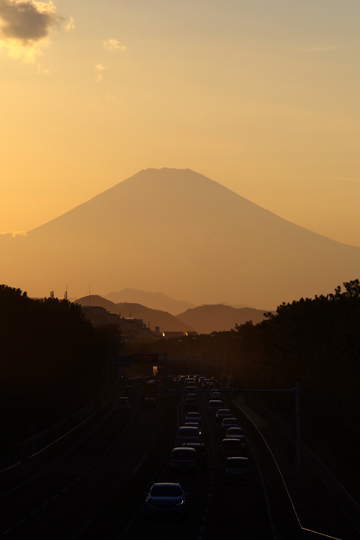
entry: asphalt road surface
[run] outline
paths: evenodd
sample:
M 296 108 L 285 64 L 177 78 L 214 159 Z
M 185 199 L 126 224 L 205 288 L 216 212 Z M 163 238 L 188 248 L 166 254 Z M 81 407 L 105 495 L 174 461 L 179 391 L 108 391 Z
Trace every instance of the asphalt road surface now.
M 208 417 L 206 409 L 207 395 L 202 395 L 199 400 L 199 405 L 198 409 L 203 419 L 202 435 L 203 441 L 208 449 L 208 467 L 206 471 L 199 470 L 195 476 L 171 475 L 168 461 L 163 471 L 155 481 L 160 482 L 179 482 L 187 494 L 187 513 L 185 521 L 178 518 L 162 517 L 149 519 L 145 514 L 144 504 L 142 504 L 125 530 L 117 534 L 114 538 L 125 540 L 132 540 L 144 538 L 148 540 L 181 540 L 191 540 L 233 538 L 264 540 L 272 538 L 264 496 L 256 467 L 254 467 L 252 476 L 248 482 L 234 485 L 226 483 L 224 468 L 221 464 L 220 447 L 222 438 L 221 427 L 216 422 L 214 417 Z M 180 426 L 186 414 L 181 406 L 179 412 Z
M 48 467 L 34 479 L 1 498 L 0 529 L 0 537 L 8 539 L 41 540 L 41 539 L 62 540 L 72 539 L 123 489 L 143 462 L 156 439 L 161 426 L 162 412 L 161 408 L 153 411 L 144 410 L 140 407 L 138 395 L 130 397 L 131 409 L 130 414 L 116 411 L 90 436 L 76 448 L 53 465 Z

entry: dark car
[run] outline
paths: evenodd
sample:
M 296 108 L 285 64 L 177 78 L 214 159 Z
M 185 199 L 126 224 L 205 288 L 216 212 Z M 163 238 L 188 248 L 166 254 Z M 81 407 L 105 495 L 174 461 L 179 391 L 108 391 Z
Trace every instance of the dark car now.
M 204 444 L 200 443 L 192 442 L 185 442 L 187 443 L 183 443 L 183 447 L 192 448 L 196 451 L 196 461 L 197 467 L 203 470 L 207 470 L 207 464 L 208 460 L 207 455 L 207 450 Z
M 229 417 L 225 417 L 222 421 L 221 427 L 223 435 L 224 436 L 229 428 L 232 427 L 239 427 L 239 423 L 237 418 Z
M 183 518 L 185 517 L 186 509 L 186 496 L 182 489 L 181 485 L 177 483 L 156 483 L 152 485 L 145 502 L 145 510 L 147 517 L 152 517 L 161 516 L 159 517 L 173 516 Z
M 221 455 L 222 463 L 225 464 L 228 457 L 247 457 L 247 448 L 244 444 L 242 440 L 238 438 L 227 438 L 223 439 L 221 447 Z
M 186 416 L 185 422 L 190 421 L 198 422 L 201 428 L 202 424 L 202 418 L 199 412 L 197 411 L 190 411 L 192 412 L 188 412 Z
M 215 419 L 217 423 L 221 423 L 222 422 L 224 418 L 230 418 L 232 415 L 230 410 L 229 409 L 219 408 L 215 414 Z
M 157 403 L 155 399 L 156 398 L 144 398 L 143 404 L 143 408 L 146 409 L 156 409 L 157 407 Z
M 196 468 L 197 464 L 196 459 L 196 451 L 191 447 L 175 447 L 172 451 L 170 461 L 170 473 L 173 474 L 177 473 L 192 474 L 192 475 L 196 473 Z
M 227 482 L 232 483 L 237 483 L 246 481 L 249 479 L 251 472 L 251 465 L 249 459 L 246 457 L 228 457 L 225 464 L 225 468 L 226 478 Z
M 184 404 L 184 409 L 188 411 L 196 411 L 198 406 L 198 402 L 197 398 L 186 397 Z
M 181 446 L 185 442 L 201 442 L 201 437 L 198 428 L 193 426 L 181 426 L 177 434 L 177 443 L 176 441 L 177 446 Z
M 223 407 L 223 402 L 220 400 L 209 400 L 208 407 L 208 416 L 215 416 L 218 410 L 219 409 Z

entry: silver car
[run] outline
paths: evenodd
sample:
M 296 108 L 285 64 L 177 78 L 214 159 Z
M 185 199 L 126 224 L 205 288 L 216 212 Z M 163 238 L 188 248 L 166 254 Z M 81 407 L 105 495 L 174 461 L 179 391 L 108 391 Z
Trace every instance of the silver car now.
M 181 485 L 178 483 L 154 483 L 146 497 L 145 506 L 145 510 L 147 517 L 160 516 L 166 517 L 167 516 L 172 516 L 184 518 L 186 513 L 186 495 L 182 489 Z

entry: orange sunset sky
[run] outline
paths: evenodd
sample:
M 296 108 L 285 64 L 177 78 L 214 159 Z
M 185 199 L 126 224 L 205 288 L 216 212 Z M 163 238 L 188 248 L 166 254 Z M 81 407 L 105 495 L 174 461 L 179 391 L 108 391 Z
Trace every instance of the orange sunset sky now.
M 28 231 L 65 212 L 141 170 L 150 167 L 190 168 L 205 175 L 265 208 L 297 224 L 344 243 L 360 246 L 360 0 L 273 0 L 196 0 L 177 2 L 170 0 L 55 0 L 51 2 L 0 0 L 0 194 L 0 233 Z

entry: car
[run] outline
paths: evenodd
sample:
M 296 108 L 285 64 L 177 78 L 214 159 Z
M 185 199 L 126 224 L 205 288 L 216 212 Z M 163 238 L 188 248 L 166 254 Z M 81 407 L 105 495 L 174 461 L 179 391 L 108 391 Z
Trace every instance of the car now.
M 185 426 L 193 426 L 198 428 L 199 432 L 200 436 L 201 434 L 201 428 L 199 422 L 194 421 L 190 420 L 185 420 L 184 425 Z
M 126 391 L 128 395 L 130 395 L 134 394 L 135 390 L 135 386 L 133 385 L 127 385 L 126 387 Z
M 187 443 L 183 443 L 183 447 L 192 448 L 196 451 L 196 459 L 197 467 L 202 469 L 205 470 L 207 469 L 207 450 L 204 444 L 199 442 L 185 442 Z
M 146 409 L 156 409 L 157 407 L 157 403 L 155 399 L 156 398 L 147 397 L 149 398 L 144 398 L 143 403 L 143 408 Z
M 198 428 L 193 426 L 181 426 L 179 429 L 177 436 L 177 441 L 176 446 L 180 446 L 185 442 L 201 442 L 200 434 Z
M 225 435 L 229 427 L 238 427 L 239 425 L 238 419 L 233 417 L 224 417 L 222 421 L 221 428 L 224 435 Z
M 208 416 L 215 416 L 215 415 L 218 410 L 219 409 L 223 407 L 223 402 L 220 400 L 209 400 L 208 407 L 208 413 L 207 411 Z
M 230 418 L 232 415 L 231 411 L 228 409 L 219 408 L 215 414 L 215 417 L 216 421 L 220 423 L 225 418 Z
M 243 482 L 249 479 L 251 472 L 251 465 L 247 457 L 233 456 L 235 457 L 229 457 L 226 459 L 225 468 L 226 480 L 230 483 L 236 483 Z
M 196 452 L 195 448 L 182 446 L 173 448 L 170 459 L 170 474 L 181 473 L 190 474 L 194 475 L 196 472 L 197 461 L 196 458 Z
M 192 411 L 187 413 L 185 421 L 193 421 L 198 422 L 201 427 L 202 424 L 202 418 L 199 412 L 195 411 Z
M 151 487 L 149 493 L 146 493 L 145 508 L 146 517 L 151 517 L 162 516 L 160 517 L 172 516 L 184 518 L 186 514 L 186 495 L 179 483 L 158 482 L 160 483 L 154 483 Z
M 198 406 L 198 398 L 196 394 L 188 394 L 185 399 L 184 404 L 184 409 L 188 411 L 196 411 Z
M 226 438 L 222 440 L 221 449 L 221 456 L 222 464 L 225 465 L 227 457 L 247 457 L 247 447 L 240 438 Z
M 128 411 L 130 410 L 130 406 L 129 401 L 127 397 L 119 397 L 117 401 L 116 410 L 119 411 Z
M 245 438 L 243 430 L 241 427 L 237 427 L 233 426 L 232 427 L 228 427 L 225 437 L 228 438 L 239 438 L 245 440 Z

